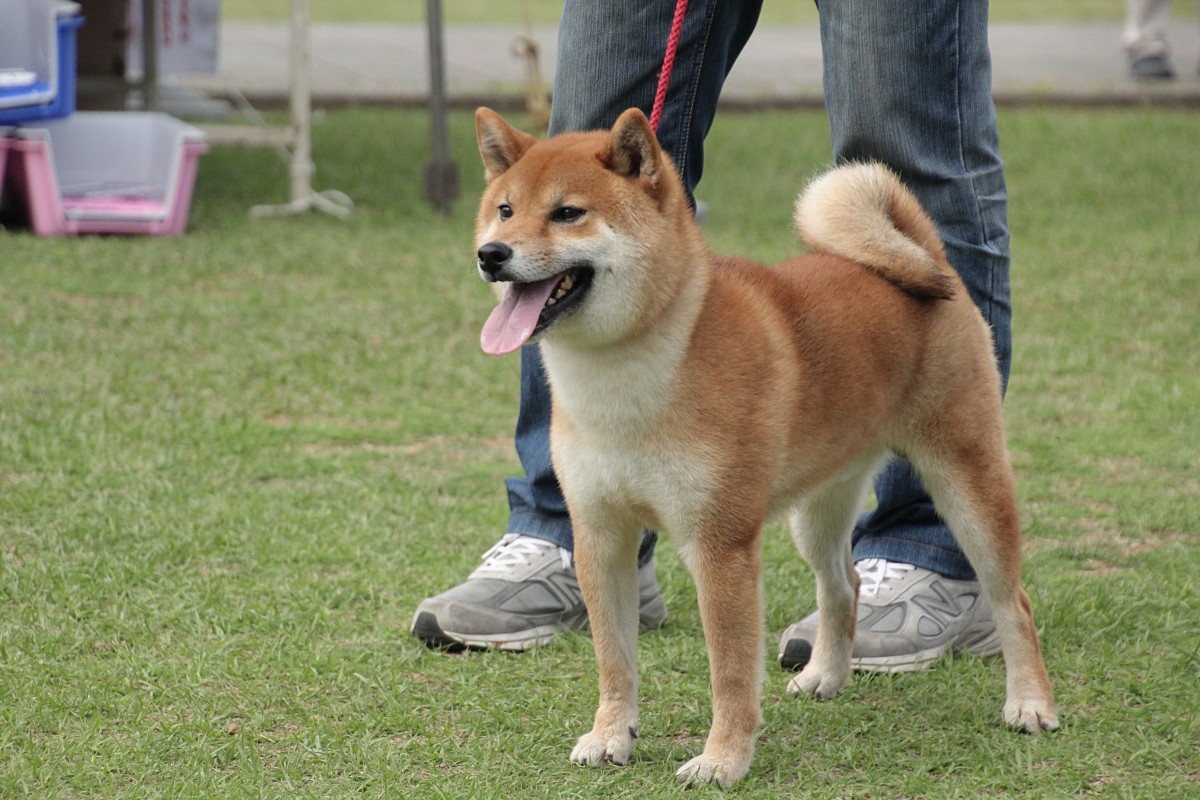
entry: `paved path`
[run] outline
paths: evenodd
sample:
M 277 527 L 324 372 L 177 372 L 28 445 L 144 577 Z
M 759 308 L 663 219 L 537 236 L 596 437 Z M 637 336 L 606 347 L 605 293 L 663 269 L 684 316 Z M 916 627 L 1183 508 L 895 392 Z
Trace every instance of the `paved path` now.
M 999 101 L 1139 102 L 1146 99 L 1200 106 L 1200 25 L 1194 20 L 1177 20 L 1170 33 L 1179 79 L 1148 87 L 1130 80 L 1119 43 L 1120 25 L 1114 22 L 1078 23 L 994 24 L 991 31 L 995 95 Z M 314 98 L 317 104 L 346 102 L 421 103 L 428 97 L 427 32 L 422 25 L 322 23 L 312 28 Z M 812 26 L 762 26 L 753 36 L 729 78 L 723 98 L 726 102 L 775 104 L 820 103 L 821 61 L 817 30 Z M 525 33 L 521 25 L 448 25 L 445 39 L 448 92 L 452 101 L 461 104 L 520 98 L 524 93 L 526 65 L 512 54 L 514 43 Z M 287 96 L 287 29 L 284 23 L 224 22 L 221 31 L 221 75 L 180 80 L 217 91 L 234 87 L 253 99 L 270 102 Z M 555 26 L 540 25 L 532 30 L 539 49 L 541 76 L 549 84 L 556 55 Z

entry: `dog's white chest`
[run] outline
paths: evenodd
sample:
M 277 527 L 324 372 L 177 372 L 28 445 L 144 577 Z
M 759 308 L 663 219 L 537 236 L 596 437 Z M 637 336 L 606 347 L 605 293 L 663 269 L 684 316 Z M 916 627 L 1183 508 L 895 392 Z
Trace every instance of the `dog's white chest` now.
M 652 436 L 650 440 L 596 441 L 587 438 L 560 440 L 555 443 L 556 466 L 566 487 L 580 487 L 582 491 L 570 492 L 574 500 L 602 505 L 608 514 L 636 513 L 642 526 L 682 534 L 693 529 L 713 490 L 714 469 L 696 454 L 683 453 Z

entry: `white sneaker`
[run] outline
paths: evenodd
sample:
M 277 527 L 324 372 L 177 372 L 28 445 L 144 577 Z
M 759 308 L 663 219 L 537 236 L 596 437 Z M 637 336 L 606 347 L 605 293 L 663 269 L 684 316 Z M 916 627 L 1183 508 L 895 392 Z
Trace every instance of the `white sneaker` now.
M 432 646 L 522 650 L 552 641 L 562 630 L 587 628 L 587 615 L 570 552 L 548 541 L 526 535 L 509 533 L 483 555 L 483 563 L 462 583 L 421 603 L 413 617 L 412 634 Z M 652 563 L 639 568 L 640 621 L 643 629 L 662 625 L 667 617 Z
M 901 672 L 925 669 L 950 650 L 980 656 L 992 655 L 1001 649 L 991 611 L 978 581 L 953 580 L 913 565 L 872 558 L 855 564 L 861 580 L 859 595 L 856 633 L 852 655 L 854 668 L 865 671 Z M 816 637 L 818 616 L 815 612 L 786 628 L 781 639 L 779 657 L 781 667 L 797 671 L 809 661 Z

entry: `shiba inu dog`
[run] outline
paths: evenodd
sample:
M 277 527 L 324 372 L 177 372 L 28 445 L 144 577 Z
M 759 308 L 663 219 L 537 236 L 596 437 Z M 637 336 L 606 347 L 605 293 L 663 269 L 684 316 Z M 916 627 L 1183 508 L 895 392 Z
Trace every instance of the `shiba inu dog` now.
M 911 193 L 882 165 L 839 167 L 813 182 L 796 203 L 795 223 L 810 252 L 771 268 L 707 252 L 681 182 L 640 110 L 625 111 L 610 131 L 566 134 L 542 142 L 514 129 L 492 110 L 479 109 L 476 128 L 487 181 L 476 224 L 479 273 L 504 290 L 480 337 L 484 351 L 499 355 L 539 341 L 553 396 L 552 455 L 574 525 L 574 557 L 599 664 L 600 699 L 592 730 L 579 739 L 570 760 L 587 765 L 628 762 L 637 734 L 638 545 L 644 528 L 669 532 L 695 579 L 711 670 L 713 721 L 703 752 L 677 771 L 682 782 L 732 784 L 749 770 L 758 726 L 765 659 L 760 531 L 767 518 L 786 513 L 795 543 L 815 574 L 820 626 L 810 661 L 788 684 L 788 691 L 825 698 L 838 694 L 850 676 L 858 584 L 848 539 L 874 472 L 891 452 L 910 458 L 975 568 L 994 613 L 1007 670 L 1006 723 L 1029 733 L 1058 728 L 1056 709 L 1020 572 L 1018 518 L 1002 420 L 1000 382 L 987 326 L 945 255 L 937 230 Z

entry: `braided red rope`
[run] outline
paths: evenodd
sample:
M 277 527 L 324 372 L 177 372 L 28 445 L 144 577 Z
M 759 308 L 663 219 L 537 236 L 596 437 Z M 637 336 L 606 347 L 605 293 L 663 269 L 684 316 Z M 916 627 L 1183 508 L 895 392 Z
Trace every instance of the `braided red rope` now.
M 650 122 L 653 131 L 657 134 L 662 114 L 670 78 L 674 63 L 688 2 L 688 0 L 677 0 L 671 28 L 667 43 L 662 67 L 656 92 Z

